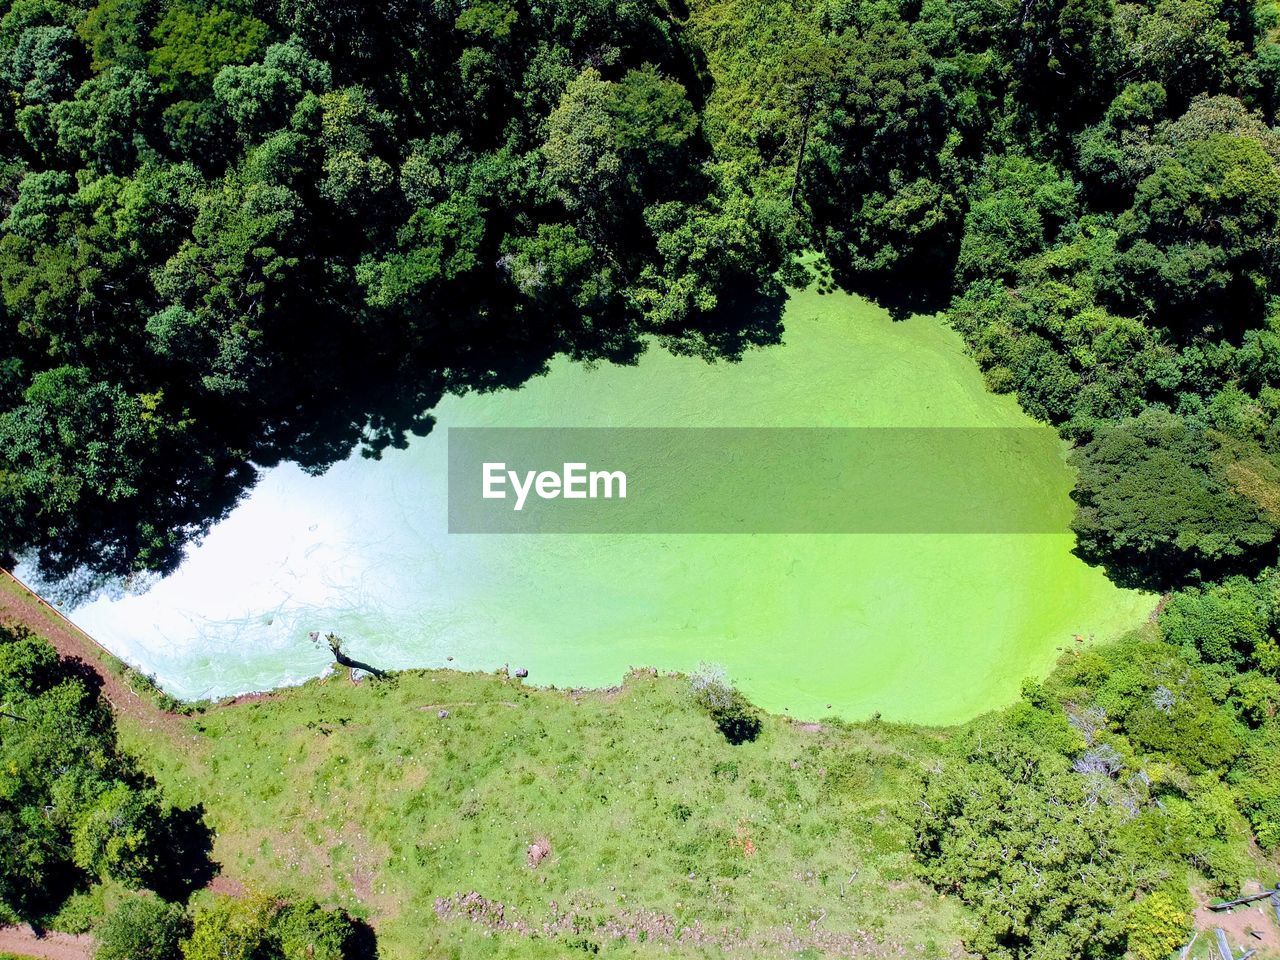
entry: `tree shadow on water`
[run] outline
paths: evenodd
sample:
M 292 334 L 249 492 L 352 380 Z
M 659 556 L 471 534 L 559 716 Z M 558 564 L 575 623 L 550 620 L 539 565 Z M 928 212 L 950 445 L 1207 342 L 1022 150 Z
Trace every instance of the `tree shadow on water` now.
M 781 345 L 784 330 L 783 313 L 786 302 L 785 292 L 780 288 L 757 295 L 752 293 L 722 299 L 720 306 L 696 327 L 669 333 L 659 333 L 659 342 L 673 354 L 698 357 L 710 363 L 719 361 L 738 362 L 752 349 Z
M 954 253 L 945 249 L 913 256 L 891 270 L 871 272 L 855 269 L 844 252 L 829 252 L 818 270 L 820 290 L 824 286 L 866 298 L 888 312 L 893 321 L 901 321 L 915 315 L 930 315 L 942 312 L 949 306 L 955 292 L 954 277 Z
M 257 384 L 252 409 L 194 394 L 181 400 L 192 405 L 191 433 L 149 460 L 137 497 L 79 517 L 75 530 L 20 557 L 38 592 L 72 609 L 99 595 L 144 591 L 157 578 L 178 569 L 188 550 L 243 500 L 265 469 L 292 462 L 308 474 L 319 475 L 356 452 L 375 460 L 387 449 L 401 449 L 436 426 L 431 412 L 445 396 L 516 389 L 547 372 L 556 356 L 587 363 L 636 364 L 654 339 L 672 352 L 711 361 L 739 361 L 750 349 L 781 343 L 784 290 L 776 281 L 758 294 L 759 277 L 723 278 L 718 309 L 663 325 L 646 320 L 634 306 L 618 301 L 586 312 L 552 304 L 537 314 L 520 314 L 513 303 L 437 304 L 430 325 L 383 317 L 368 330 L 334 322 L 316 328 L 347 331 L 305 341 L 307 350 L 282 354 L 281 367 Z

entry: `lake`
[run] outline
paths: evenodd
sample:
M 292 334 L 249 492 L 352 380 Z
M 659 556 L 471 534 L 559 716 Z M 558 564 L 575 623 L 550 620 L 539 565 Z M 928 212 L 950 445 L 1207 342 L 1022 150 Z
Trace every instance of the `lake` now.
M 784 345 L 752 351 L 740 362 L 711 364 L 652 348 L 634 367 L 583 367 L 562 359 L 519 391 L 446 398 L 436 410 L 437 429 L 374 462 L 356 455 L 316 478 L 288 465 L 268 471 L 247 498 L 197 545 L 177 572 L 138 595 L 99 598 L 67 612 L 71 619 L 119 656 L 183 699 L 217 697 L 302 681 L 323 671 L 330 657 L 307 638 L 310 631 L 336 631 L 352 656 L 381 667 L 528 668 L 530 684 L 609 687 L 632 665 L 684 671 L 705 660 L 723 665 L 752 701 L 806 720 L 832 714 L 858 720 L 878 711 L 888 720 L 952 723 L 1013 700 L 1024 677 L 1044 674 L 1076 636 L 1108 637 L 1143 622 L 1155 604 L 1151 595 L 1119 589 L 1072 555 L 1070 473 L 1060 444 L 1013 450 L 993 438 L 983 469 L 1019 471 L 1034 479 L 1029 495 L 1055 534 L 449 534 L 446 515 L 446 428 L 467 426 L 1030 427 L 1013 398 L 991 395 L 956 334 L 932 317 L 893 322 L 881 309 L 851 296 L 797 293 L 786 307 Z

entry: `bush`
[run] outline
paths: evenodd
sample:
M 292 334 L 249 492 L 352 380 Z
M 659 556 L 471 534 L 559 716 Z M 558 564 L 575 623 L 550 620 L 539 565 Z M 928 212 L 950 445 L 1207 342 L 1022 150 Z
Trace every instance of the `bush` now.
M 312 900 L 286 905 L 275 918 L 274 928 L 284 960 L 341 960 L 348 955 L 348 945 L 354 933 L 350 918 L 342 911 L 327 911 Z
M 1127 926 L 1127 939 L 1129 950 L 1134 960 L 1163 960 L 1184 944 L 1190 936 L 1192 904 L 1185 889 L 1162 888 L 1139 900 L 1131 910 Z
M 126 898 L 107 917 L 96 932 L 98 944 L 94 960 L 177 960 L 181 955 L 180 943 L 189 930 L 189 922 L 181 907 L 168 903 L 153 895 L 144 895 Z
M 196 912 L 190 937 L 182 945 L 184 960 L 343 960 L 368 954 L 368 944 L 361 945 L 358 926 L 341 910 L 327 911 L 312 900 L 289 902 L 255 895 L 240 899 L 220 897 Z
M 1270 726 L 1257 732 L 1232 771 L 1230 778 L 1239 802 L 1254 831 L 1259 846 L 1267 850 L 1273 850 L 1280 846 L 1280 728 Z
M 182 954 L 185 960 L 255 960 L 276 955 L 276 951 L 271 950 L 270 928 L 276 904 L 267 897 L 253 896 L 241 899 L 220 896 L 209 905 L 196 911 L 190 937 L 182 943 Z
M 738 690 L 732 686 L 723 667 L 701 663 L 691 678 L 691 689 L 695 704 L 708 713 L 728 742 L 737 745 L 756 740 L 762 729 L 762 723 L 755 709 Z

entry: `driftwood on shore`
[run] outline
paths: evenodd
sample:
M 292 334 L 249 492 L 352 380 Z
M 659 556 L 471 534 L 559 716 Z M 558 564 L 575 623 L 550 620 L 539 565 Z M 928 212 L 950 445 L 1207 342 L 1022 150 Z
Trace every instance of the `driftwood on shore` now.
M 385 672 L 369 664 L 350 657 L 343 651 L 341 639 L 335 634 L 331 632 L 324 636 L 324 640 L 337 663 L 342 666 L 363 671 L 376 678 L 382 678 L 386 676 Z M 310 637 L 314 642 L 319 643 L 321 639 L 319 632 L 311 632 Z
M 1260 893 L 1247 895 L 1233 900 L 1209 905 L 1209 909 L 1216 911 L 1220 911 L 1265 899 L 1271 899 L 1275 900 L 1280 889 L 1280 885 L 1275 889 L 1270 889 Z

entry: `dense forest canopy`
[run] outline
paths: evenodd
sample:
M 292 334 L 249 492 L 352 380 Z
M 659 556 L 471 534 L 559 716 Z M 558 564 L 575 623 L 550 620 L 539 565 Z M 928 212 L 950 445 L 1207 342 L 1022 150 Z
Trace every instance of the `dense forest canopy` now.
M 0 554 L 37 549 L 47 571 L 163 569 L 253 481 L 257 467 L 289 459 L 318 471 L 359 447 L 372 454 L 430 426 L 429 410 L 443 392 L 518 385 L 558 352 L 582 359 L 634 360 L 649 336 L 713 359 L 776 340 L 781 287 L 804 280 L 795 255 L 816 248 L 825 277 L 902 309 L 947 307 L 997 391 L 1015 391 L 1026 408 L 1079 442 L 1081 552 L 1126 582 L 1161 587 L 1257 570 L 1273 560 L 1280 521 L 1280 339 L 1275 302 L 1280 246 L 1280 12 L 1268 3 L 1210 0 L 908 0 L 698 1 L 689 9 L 660 0 L 313 3 L 306 0 L 108 0 L 92 6 L 54 0 L 0 3 L 0 332 Z M 1178 459 L 1175 485 L 1161 465 Z
M 428 412 L 443 391 L 516 385 L 560 351 L 585 359 L 631 360 L 653 334 L 675 349 L 731 358 L 750 343 L 775 341 L 787 206 L 759 199 L 739 170 L 713 161 L 699 115 L 706 81 L 669 10 L 659 0 L 394 4 L 108 0 L 95 6 L 49 0 L 0 3 L 0 287 L 0 553 L 34 547 L 55 575 L 85 564 L 110 572 L 167 568 L 187 538 L 221 513 L 254 478 L 254 467 L 287 459 L 319 471 L 360 445 L 371 454 L 429 426 Z

